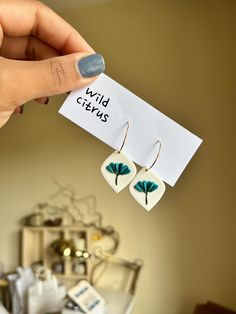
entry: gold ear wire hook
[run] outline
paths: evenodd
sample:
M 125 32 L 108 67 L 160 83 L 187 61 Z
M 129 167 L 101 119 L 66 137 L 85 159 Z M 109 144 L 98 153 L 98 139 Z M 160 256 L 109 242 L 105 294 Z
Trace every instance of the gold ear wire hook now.
M 157 140 L 156 144 L 160 143 L 159 144 L 159 149 L 156 157 L 152 165 L 147 169 L 145 170 L 147 171 L 151 169 L 155 164 L 157 161 L 159 157 L 162 146 L 161 141 L 159 140 Z
M 119 150 L 118 151 L 119 154 L 122 150 L 126 141 L 128 133 L 128 131 L 130 127 L 130 121 L 127 121 L 126 125 L 127 123 L 127 126 L 126 131 L 123 142 Z

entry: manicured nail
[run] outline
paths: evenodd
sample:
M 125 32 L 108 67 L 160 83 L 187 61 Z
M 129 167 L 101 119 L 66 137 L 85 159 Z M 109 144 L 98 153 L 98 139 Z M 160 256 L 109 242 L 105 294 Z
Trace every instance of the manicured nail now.
M 82 76 L 86 78 L 97 76 L 105 71 L 105 63 L 103 57 L 99 54 L 92 54 L 81 59 L 78 63 L 78 68 Z
M 20 112 L 18 113 L 23 114 L 24 110 L 24 105 L 21 105 L 20 108 Z
M 46 106 L 49 102 L 49 97 L 46 97 L 46 99 L 44 103 Z

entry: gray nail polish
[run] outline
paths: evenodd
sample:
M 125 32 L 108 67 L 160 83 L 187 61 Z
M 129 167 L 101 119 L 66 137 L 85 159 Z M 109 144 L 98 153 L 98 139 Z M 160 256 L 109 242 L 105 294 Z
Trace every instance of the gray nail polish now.
M 82 76 L 86 78 L 93 77 L 98 75 L 104 72 L 105 68 L 105 63 L 103 57 L 99 54 L 92 54 L 81 59 L 78 63 L 78 68 Z

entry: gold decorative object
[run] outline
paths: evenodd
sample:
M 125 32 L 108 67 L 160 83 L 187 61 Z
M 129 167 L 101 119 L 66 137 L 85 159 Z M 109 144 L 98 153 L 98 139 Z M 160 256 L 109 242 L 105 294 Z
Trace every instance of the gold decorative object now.
M 72 254 L 74 250 L 74 244 L 72 240 L 60 240 L 62 239 L 54 241 L 51 245 L 51 248 L 61 257 L 68 257 L 72 256 Z
M 97 231 L 99 232 L 94 233 L 92 236 L 92 240 L 95 241 L 101 240 L 103 236 L 101 232 Z

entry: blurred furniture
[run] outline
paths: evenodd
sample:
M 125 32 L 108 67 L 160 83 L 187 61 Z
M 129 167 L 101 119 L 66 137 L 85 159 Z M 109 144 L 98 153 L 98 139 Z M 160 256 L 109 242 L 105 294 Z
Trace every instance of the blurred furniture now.
M 9 289 L 9 285 L 8 280 L 4 278 L 0 278 L 0 302 L 2 301 L 2 306 L 0 303 L 0 313 L 5 312 L 3 312 L 3 304 L 9 311 L 10 309 L 11 303 Z M 1 311 L 2 309 L 2 312 Z
M 81 250 L 86 250 L 89 252 L 91 249 L 91 241 L 92 236 L 89 228 L 82 228 L 74 226 L 48 227 L 42 226 L 44 227 L 24 227 L 22 234 L 22 263 L 23 267 L 28 267 L 37 262 L 52 270 L 59 279 L 66 280 L 73 280 L 88 279 L 90 278 L 91 266 L 89 259 L 84 259 L 83 263 L 84 269 L 82 273 L 77 272 L 74 264 L 77 258 L 71 258 L 71 254 L 70 247 L 64 249 L 65 255 L 59 256 L 52 248 L 52 243 L 54 243 L 61 240 L 65 242 L 73 241 L 82 244 Z M 56 271 L 56 267 L 61 269 L 60 271 Z
M 100 260 L 97 265 L 94 266 L 91 273 L 91 282 L 95 287 L 101 296 L 106 300 L 107 304 L 107 314 L 130 314 L 134 306 L 135 300 L 135 293 L 137 285 L 138 278 L 142 267 L 142 261 L 136 260 L 132 262 L 122 259 L 118 258 L 114 256 L 101 253 Z
M 207 302 L 206 304 L 198 304 L 195 309 L 193 313 L 194 314 L 236 314 L 236 312 L 221 306 L 211 302 Z
M 1 303 L 0 301 L 0 313 L 3 314 L 9 314 L 9 313 Z

